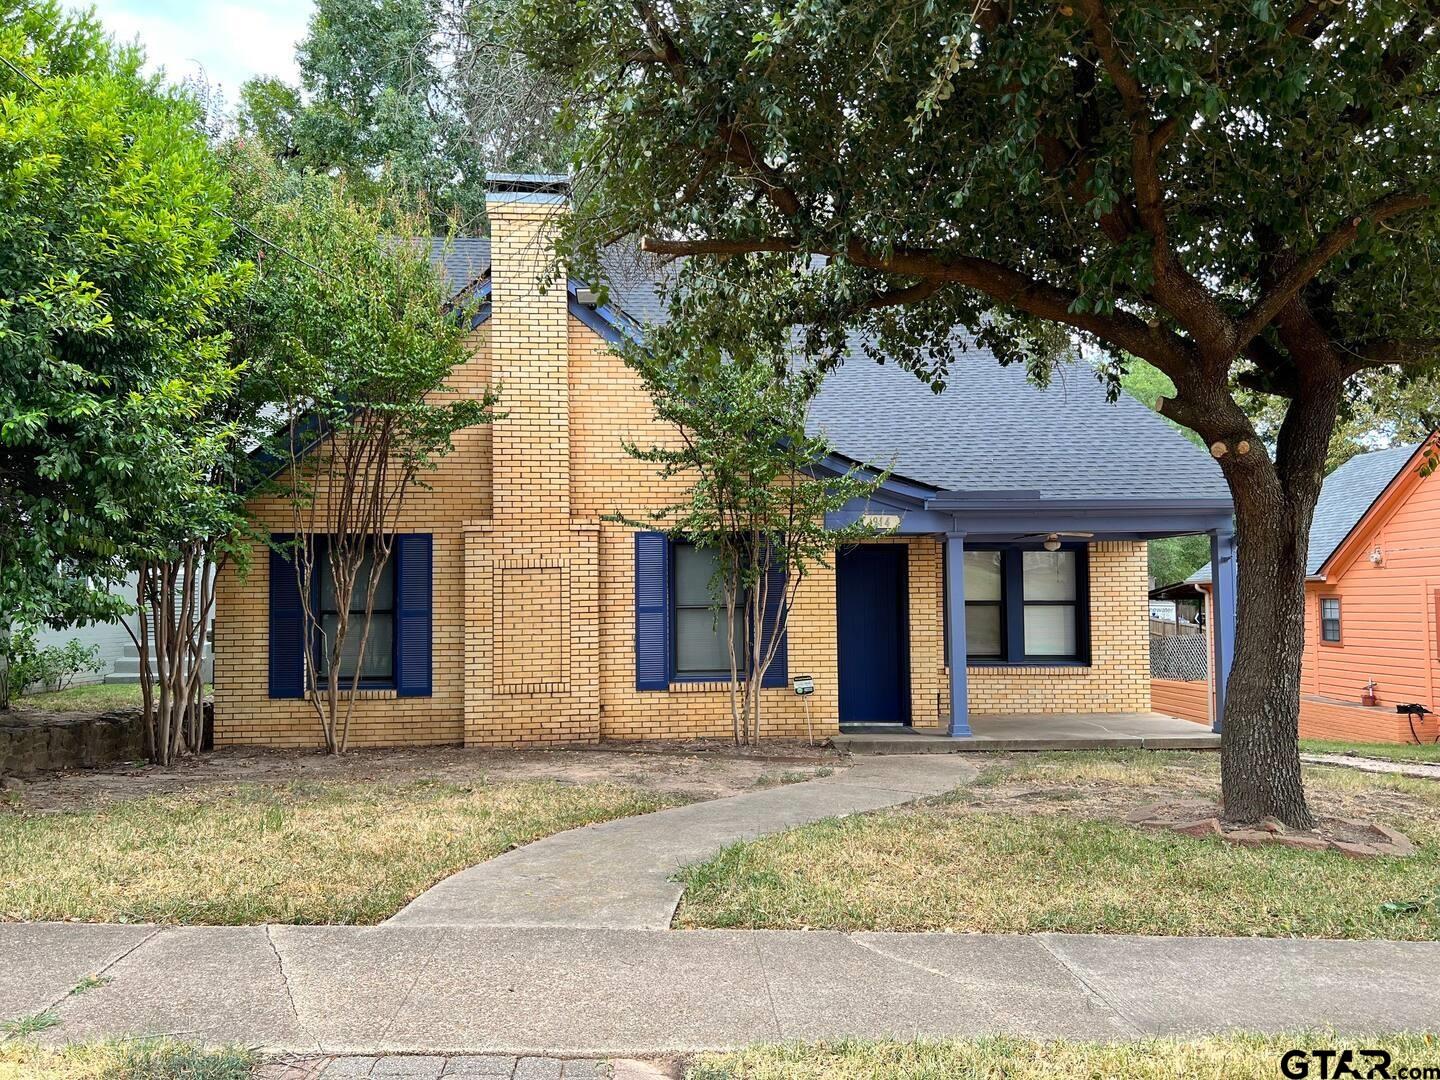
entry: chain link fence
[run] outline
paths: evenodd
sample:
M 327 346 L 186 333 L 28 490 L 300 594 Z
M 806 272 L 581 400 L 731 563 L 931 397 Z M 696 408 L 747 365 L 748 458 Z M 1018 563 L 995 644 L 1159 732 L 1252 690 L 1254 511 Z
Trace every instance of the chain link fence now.
M 1150 635 L 1150 670 L 1152 678 L 1188 681 L 1199 681 L 1207 679 L 1207 637 L 1202 634 L 1166 637 Z

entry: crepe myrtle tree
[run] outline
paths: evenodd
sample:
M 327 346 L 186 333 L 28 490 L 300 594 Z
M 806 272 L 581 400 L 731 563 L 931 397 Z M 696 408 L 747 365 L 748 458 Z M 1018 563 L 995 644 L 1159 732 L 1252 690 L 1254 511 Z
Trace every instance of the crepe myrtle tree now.
M 446 382 L 469 355 L 470 312 L 456 308 L 429 260 L 429 244 L 394 239 L 427 234 L 426 221 L 396 201 L 351 196 L 344 185 L 326 176 L 279 167 L 251 146 L 246 166 L 260 177 L 239 197 L 258 249 L 249 348 L 269 361 L 272 381 L 260 396 L 273 403 L 281 422 L 267 455 L 280 466 L 274 483 L 290 509 L 293 538 L 286 551 L 293 563 L 306 635 L 305 677 L 328 751 L 344 752 L 375 608 L 406 499 L 452 448 L 456 431 L 494 419 L 495 396 L 488 388 L 477 396 L 452 392 Z M 318 601 L 322 584 L 334 590 L 337 612 L 330 621 Z
M 719 260 L 748 253 L 830 257 L 801 292 L 823 302 L 776 306 L 769 319 L 803 321 L 832 333 L 865 329 L 880 350 L 939 385 L 960 346 L 950 328 L 963 323 L 1004 362 L 1022 360 L 1040 372 L 1079 338 L 1108 356 L 1108 377 L 1117 382 L 1127 355 L 1146 359 L 1174 382 L 1162 414 L 1199 433 L 1218 461 L 1234 497 L 1239 545 L 1239 625 L 1224 717 L 1223 800 L 1227 819 L 1313 825 L 1301 781 L 1297 737 L 1305 553 L 1331 432 L 1347 383 L 1376 366 L 1416 373 L 1432 367 L 1440 340 L 1436 215 L 1439 6 L 1429 0 L 1204 0 L 1181 7 L 1155 0 L 901 0 L 880 5 L 869 0 L 524 0 L 524 42 L 534 65 L 571 87 L 570 125 L 592 133 L 577 161 L 578 202 L 566 245 L 575 260 L 612 235 L 637 233 L 651 252 Z M 1243 386 L 1280 401 L 1285 413 L 1271 449 L 1235 397 Z
M 887 472 L 856 464 L 837 472 L 828 440 L 807 431 L 806 417 L 823 377 L 823 367 L 758 315 L 778 299 L 767 286 L 776 280 L 758 267 L 742 290 L 692 274 L 687 289 L 670 295 L 670 320 L 619 347 L 626 365 L 638 375 L 669 438 L 651 445 L 623 444 L 630 456 L 656 466 L 661 479 L 683 485 L 677 501 L 653 508 L 647 516 L 616 515 L 613 520 L 666 532 L 714 553 L 716 569 L 711 584 L 715 622 L 726 627 L 733 736 L 738 745 L 761 737 L 761 687 L 775 660 L 799 589 L 815 567 L 829 565 L 838 547 L 877 535 L 878 530 L 863 519 L 836 529 L 826 528 L 826 514 L 867 499 L 886 480 Z

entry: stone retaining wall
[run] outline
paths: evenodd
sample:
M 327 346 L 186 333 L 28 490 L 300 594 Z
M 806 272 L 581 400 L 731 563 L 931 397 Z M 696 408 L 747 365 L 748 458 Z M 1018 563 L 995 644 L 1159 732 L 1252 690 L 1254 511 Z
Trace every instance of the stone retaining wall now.
M 0 714 L 0 775 L 29 776 L 40 772 L 103 766 L 119 762 L 140 760 L 143 756 L 141 722 L 139 712 L 122 710 L 95 715 L 19 712 Z

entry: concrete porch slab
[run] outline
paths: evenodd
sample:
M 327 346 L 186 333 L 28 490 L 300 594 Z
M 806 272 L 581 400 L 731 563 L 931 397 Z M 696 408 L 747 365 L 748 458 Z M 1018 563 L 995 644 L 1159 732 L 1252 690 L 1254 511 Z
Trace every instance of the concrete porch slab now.
M 1030 714 L 974 715 L 970 719 L 973 737 L 956 739 L 932 730 L 873 725 L 844 730 L 832 739 L 836 746 L 856 754 L 909 754 L 1018 751 L 1125 749 L 1219 749 L 1221 736 L 1193 722 L 1157 713 L 1075 713 L 1071 714 Z

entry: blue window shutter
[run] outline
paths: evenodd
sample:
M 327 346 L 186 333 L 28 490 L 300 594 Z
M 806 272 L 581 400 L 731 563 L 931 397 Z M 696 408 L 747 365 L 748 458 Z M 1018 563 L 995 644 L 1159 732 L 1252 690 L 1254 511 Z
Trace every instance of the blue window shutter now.
M 766 604 L 762 617 L 762 655 L 768 651 L 771 638 L 775 630 L 786 593 L 787 576 L 784 567 L 771 565 L 767 570 Z M 767 688 L 788 686 L 788 632 L 782 632 L 774 657 L 762 680 L 761 686 Z
M 431 534 L 402 534 L 395 537 L 392 557 L 395 561 L 395 658 L 396 690 L 398 696 L 430 696 L 432 691 L 433 621 L 433 539 Z
M 663 532 L 636 532 L 634 565 L 636 688 L 643 691 L 667 690 L 669 683 L 669 539 Z
M 304 653 L 305 647 L 304 616 L 293 559 L 288 552 L 272 547 L 269 554 L 268 655 L 268 693 L 270 698 L 303 698 L 305 683 Z M 293 539 L 289 534 L 274 534 L 271 543 L 283 547 Z

